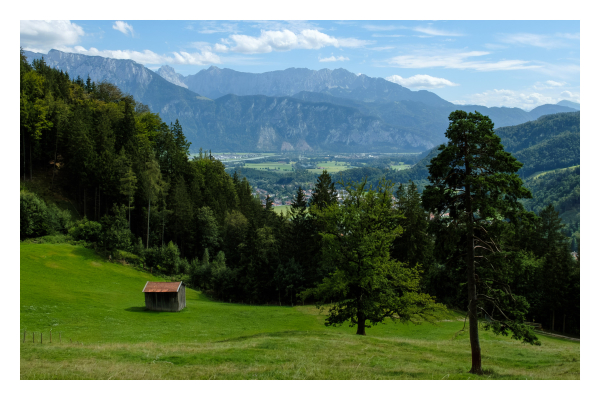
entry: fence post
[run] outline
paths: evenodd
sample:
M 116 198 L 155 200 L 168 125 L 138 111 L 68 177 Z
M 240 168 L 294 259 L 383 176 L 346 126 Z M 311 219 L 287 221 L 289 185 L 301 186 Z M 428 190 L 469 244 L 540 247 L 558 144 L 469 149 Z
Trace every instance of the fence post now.
M 41 339 L 40 343 L 43 344 L 43 332 L 41 332 L 40 335 Z
M 27 330 L 24 330 L 23 343 L 25 343 L 26 331 Z
M 35 332 L 33 332 L 32 335 L 32 342 L 35 343 Z
M 61 332 L 59 332 L 59 343 L 61 343 Z
M 52 330 L 50 330 L 50 343 L 52 343 Z

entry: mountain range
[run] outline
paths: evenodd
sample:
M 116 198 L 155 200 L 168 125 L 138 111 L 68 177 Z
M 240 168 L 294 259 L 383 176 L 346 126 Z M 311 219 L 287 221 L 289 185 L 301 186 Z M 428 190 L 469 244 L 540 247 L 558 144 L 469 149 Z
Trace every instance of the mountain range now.
M 134 61 L 82 55 L 51 50 L 46 54 L 23 51 L 29 61 L 43 57 L 49 66 L 68 72 L 72 78 L 79 76 L 97 82 L 108 81 L 146 105 L 168 123 L 178 119 L 193 150 L 201 147 L 215 151 L 305 151 L 320 150 L 344 152 L 380 150 L 403 152 L 418 152 L 429 149 L 444 141 L 449 112 L 456 110 L 478 111 L 492 119 L 497 127 L 514 125 L 534 120 L 543 115 L 579 110 L 579 104 L 563 101 L 556 105 L 543 105 L 528 112 L 518 108 L 488 107 L 473 105 L 455 105 L 426 90 L 413 91 L 381 78 L 373 78 L 341 69 L 316 71 L 302 68 L 293 68 L 256 74 L 212 67 L 184 77 L 169 66 L 162 66 L 156 73 Z

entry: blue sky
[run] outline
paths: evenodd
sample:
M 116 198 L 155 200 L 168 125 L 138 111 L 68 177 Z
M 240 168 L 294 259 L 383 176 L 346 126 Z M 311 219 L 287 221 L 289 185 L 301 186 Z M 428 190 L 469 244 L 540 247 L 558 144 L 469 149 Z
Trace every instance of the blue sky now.
M 247 72 L 262 72 L 297 67 L 313 69 L 340 68 L 374 77 L 385 78 L 414 90 L 424 89 L 432 91 L 447 100 L 460 104 L 518 107 L 528 110 L 540 105 L 565 100 L 580 102 L 580 22 L 576 21 L 290 21 L 148 21 L 122 19 L 98 21 L 81 20 L 61 21 L 38 21 L 20 20 L 20 44 L 24 49 L 46 53 L 51 48 L 90 55 L 132 59 L 154 70 L 167 63 L 183 76 L 193 74 L 212 65 Z

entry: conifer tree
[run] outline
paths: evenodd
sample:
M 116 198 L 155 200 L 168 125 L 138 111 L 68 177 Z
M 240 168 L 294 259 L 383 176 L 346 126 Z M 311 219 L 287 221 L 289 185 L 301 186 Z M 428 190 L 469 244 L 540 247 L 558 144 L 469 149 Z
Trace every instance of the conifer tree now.
M 327 170 L 323 170 L 322 174 L 318 178 L 310 202 L 311 206 L 314 206 L 321 210 L 336 202 L 337 202 L 337 191 L 335 187 L 335 183 L 331 181 L 331 177 L 328 173 Z
M 429 184 L 423 192 L 423 202 L 426 209 L 436 214 L 443 230 L 454 236 L 454 251 L 459 264 L 464 264 L 468 286 L 468 311 L 472 364 L 471 373 L 482 374 L 478 324 L 478 316 L 481 312 L 491 322 L 489 326 L 497 333 L 506 334 L 511 331 L 513 337 L 529 343 L 540 344 L 534 334 L 523 324 L 528 305 L 524 298 L 512 295 L 507 284 L 498 287 L 498 281 L 484 279 L 487 268 L 496 280 L 493 264 L 489 262 L 487 255 L 501 250 L 490 233 L 494 227 L 510 221 L 514 223 L 524 208 L 517 199 L 531 197 L 531 193 L 524 187 L 517 173 L 522 164 L 504 150 L 499 137 L 495 135 L 493 121 L 477 112 L 454 111 L 449 116 L 450 124 L 446 132 L 448 143 L 439 147 L 440 153 L 432 159 L 429 168 Z M 447 212 L 449 218 L 443 218 Z M 487 310 L 484 303 L 489 303 Z

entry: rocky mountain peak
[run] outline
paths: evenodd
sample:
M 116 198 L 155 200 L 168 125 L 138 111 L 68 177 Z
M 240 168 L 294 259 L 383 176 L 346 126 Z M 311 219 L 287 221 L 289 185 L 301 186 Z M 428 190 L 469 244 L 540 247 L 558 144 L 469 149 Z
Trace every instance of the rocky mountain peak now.
M 183 81 L 184 77 L 180 74 L 175 71 L 171 66 L 167 65 L 163 65 L 156 71 L 160 76 L 166 80 L 176 85 L 186 88 L 189 88 Z

